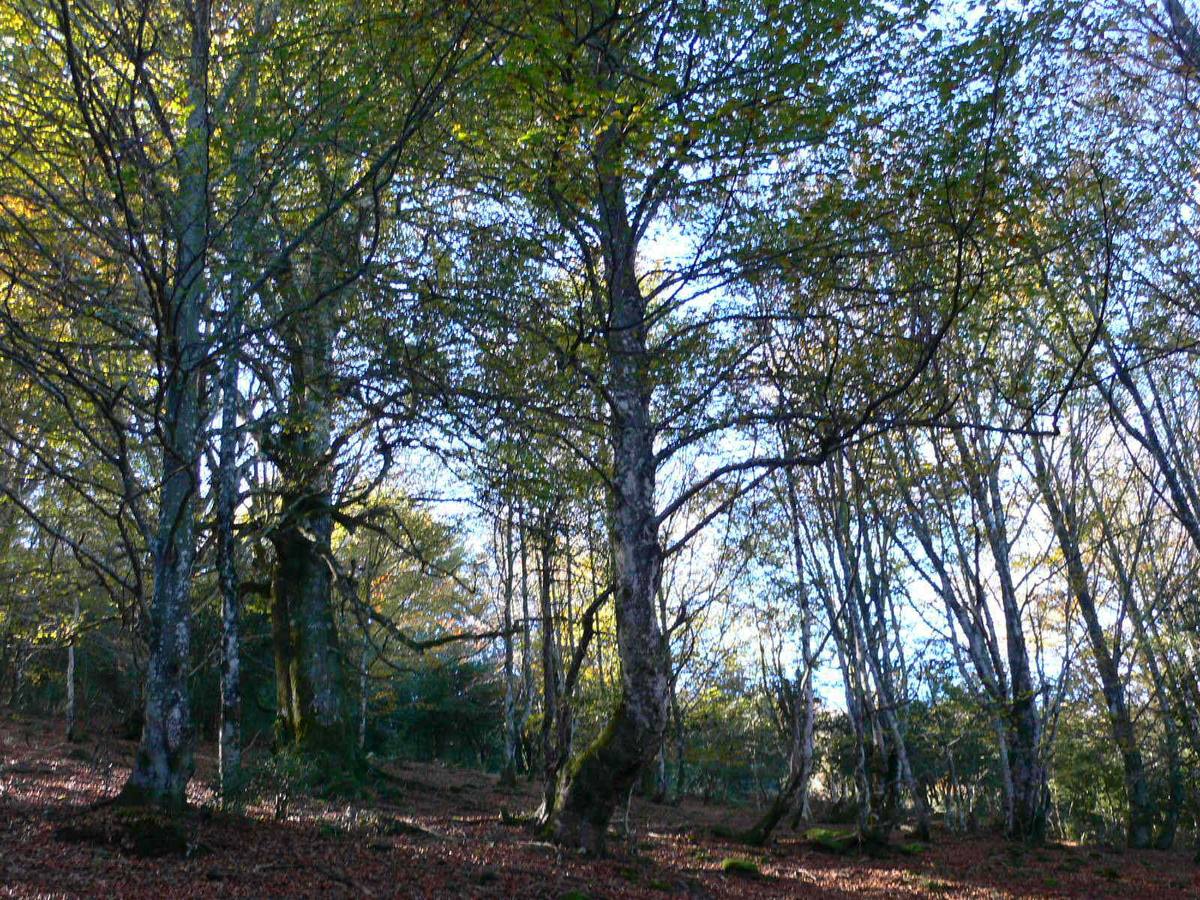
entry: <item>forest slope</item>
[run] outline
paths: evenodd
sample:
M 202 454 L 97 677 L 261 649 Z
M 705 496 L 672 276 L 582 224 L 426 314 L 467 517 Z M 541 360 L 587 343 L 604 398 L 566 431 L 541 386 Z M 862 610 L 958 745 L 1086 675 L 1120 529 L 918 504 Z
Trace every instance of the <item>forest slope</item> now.
M 499 790 L 493 775 L 435 765 L 406 764 L 390 767 L 393 778 L 362 800 L 330 802 L 297 795 L 282 802 L 268 797 L 236 816 L 214 811 L 212 756 L 201 754 L 199 777 L 193 781 L 186 856 L 146 857 L 104 842 L 105 823 L 120 814 L 110 807 L 88 807 L 117 793 L 134 745 L 111 738 L 67 745 L 60 721 L 8 717 L 0 725 L 0 896 L 229 897 L 304 896 L 601 898 L 730 897 L 1193 897 L 1200 893 L 1200 873 L 1184 852 L 1123 852 L 1063 844 L 1026 852 L 992 836 L 959 837 L 939 832 L 933 845 L 921 854 L 878 857 L 829 855 L 786 829 L 768 850 L 752 852 L 712 836 L 711 825 L 749 817 L 747 812 L 689 802 L 674 807 L 634 803 L 628 820 L 634 837 L 613 842 L 609 859 L 586 860 L 558 850 L 501 810 L 523 811 L 535 804 L 535 785 L 522 785 L 514 791 Z M 753 859 L 761 875 L 723 872 L 725 859 Z

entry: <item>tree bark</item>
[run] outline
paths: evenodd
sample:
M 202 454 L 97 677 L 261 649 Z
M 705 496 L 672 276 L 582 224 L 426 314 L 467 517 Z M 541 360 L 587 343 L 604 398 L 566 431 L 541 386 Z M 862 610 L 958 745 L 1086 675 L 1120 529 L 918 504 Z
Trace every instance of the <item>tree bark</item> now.
M 542 624 L 542 640 L 541 649 L 543 684 L 543 712 L 540 732 L 543 770 L 543 798 L 539 816 L 542 821 L 549 821 L 556 802 L 559 775 L 569 755 L 571 723 L 562 668 L 562 661 L 555 621 L 553 582 L 553 570 L 556 540 L 554 519 L 548 514 L 543 514 L 540 532 L 539 611 Z
M 199 479 L 199 440 L 200 434 L 199 371 L 203 361 L 200 322 L 205 300 L 209 209 L 209 139 L 208 80 L 210 37 L 208 0 L 197 0 L 189 7 L 191 38 L 188 81 L 189 114 L 179 154 L 180 169 L 177 258 L 170 299 L 160 324 L 166 356 L 163 423 L 162 482 L 157 528 L 153 548 L 154 586 L 151 605 L 150 654 L 146 676 L 144 725 L 134 766 L 120 796 L 123 803 L 149 803 L 175 812 L 186 806 L 186 788 L 194 769 L 193 738 L 188 681 L 191 637 L 191 580 L 195 553 L 196 501 Z
M 573 763 L 563 782 L 551 827 L 555 841 L 590 854 L 602 853 L 606 829 L 618 804 L 627 796 L 641 768 L 657 754 L 666 724 L 669 678 L 667 659 L 654 601 L 660 587 L 663 559 L 655 500 L 656 473 L 647 336 L 647 305 L 636 275 L 636 238 L 630 225 L 620 167 L 620 129 L 610 126 L 597 146 L 598 205 L 600 214 L 605 285 L 610 311 L 607 339 L 610 410 L 609 436 L 612 445 L 614 477 L 610 511 L 617 644 L 621 665 L 621 695 L 616 713 L 598 739 Z
M 226 330 L 227 345 L 222 363 L 221 380 L 222 408 L 217 480 L 217 566 L 222 605 L 222 648 L 220 732 L 218 753 L 220 790 L 222 797 L 230 798 L 239 788 L 241 759 L 240 615 L 239 581 L 236 563 L 236 543 L 234 525 L 240 478 L 237 462 L 238 358 L 241 327 L 240 297 L 236 297 L 229 312 Z
M 273 588 L 278 620 L 286 624 L 286 669 L 281 679 L 289 692 L 286 702 L 286 733 L 301 752 L 322 753 L 347 761 L 355 759 L 353 731 L 346 716 L 343 668 L 331 601 L 332 577 L 328 563 L 332 526 L 326 494 L 309 495 L 285 494 L 284 502 L 291 510 L 291 520 L 275 535 L 276 559 Z
M 301 752 L 327 756 L 332 765 L 357 764 L 358 756 L 351 719 L 346 706 L 345 676 L 332 605 L 332 473 L 331 469 L 333 312 L 328 299 L 311 300 L 308 295 L 320 292 L 322 263 L 317 259 L 311 283 L 294 284 L 298 309 L 292 312 L 286 339 L 289 348 L 291 380 L 287 415 L 274 456 L 282 482 L 280 522 L 272 535 L 276 556 L 272 585 L 277 687 L 284 733 Z
M 1047 776 L 1041 746 L 1042 729 L 1025 637 L 1021 611 L 1010 564 L 1010 548 L 999 485 L 998 464 L 990 449 L 979 446 L 972 448 L 960 429 L 953 434 L 965 467 L 968 489 L 982 520 L 1001 589 L 1001 604 L 1005 625 L 1010 697 L 1007 712 L 1008 758 L 1012 797 L 1012 813 L 1008 831 L 1010 837 L 1030 843 L 1041 843 L 1045 837 L 1047 821 Z
M 501 575 L 502 583 L 503 653 L 503 664 L 505 691 L 504 698 L 504 733 L 503 760 L 499 779 L 501 786 L 512 787 L 516 785 L 517 750 L 519 737 L 516 704 L 513 621 L 514 588 L 516 559 L 513 540 L 513 513 L 510 505 L 501 510 L 504 518 L 500 531 Z
M 1129 594 L 1129 610 L 1139 650 L 1144 658 L 1163 725 L 1168 771 L 1168 796 L 1167 807 L 1158 831 L 1154 839 L 1154 845 L 1157 849 L 1168 850 L 1173 847 L 1185 799 L 1185 783 L 1179 741 L 1179 729 L 1170 698 L 1168 686 L 1158 662 L 1154 648 L 1149 640 L 1136 593 Z
M 66 717 L 67 721 L 66 737 L 68 742 L 75 742 L 78 737 L 76 730 L 76 636 L 80 623 L 80 605 L 77 591 L 73 597 L 73 623 L 68 648 L 68 662 L 66 679 L 67 697 Z
M 808 818 L 808 794 L 814 758 L 815 696 L 812 683 L 812 610 L 806 584 L 803 543 L 801 535 L 801 513 L 794 471 L 790 469 L 784 471 L 785 502 L 791 538 L 792 561 L 801 611 L 801 652 L 804 663 L 797 682 L 797 691 L 791 700 L 789 712 L 791 730 L 789 748 L 788 771 L 783 784 L 764 814 L 741 838 L 754 846 L 765 844 L 780 820 L 791 812 L 797 821 Z

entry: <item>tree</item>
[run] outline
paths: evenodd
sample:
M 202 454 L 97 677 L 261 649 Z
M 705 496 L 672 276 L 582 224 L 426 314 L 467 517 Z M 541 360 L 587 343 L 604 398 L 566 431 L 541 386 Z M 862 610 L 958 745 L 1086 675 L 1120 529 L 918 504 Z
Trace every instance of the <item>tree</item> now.
M 463 136 L 483 184 L 511 186 L 504 218 L 480 211 L 496 231 L 517 228 L 516 248 L 568 246 L 512 264 L 537 286 L 548 268 L 560 282 L 578 285 L 554 330 L 533 322 L 533 332 L 586 394 L 579 418 L 603 444 L 562 442 L 605 480 L 613 563 L 613 594 L 622 670 L 622 699 L 608 730 L 572 763 L 560 789 L 552 828 L 558 841 L 591 852 L 600 851 L 607 822 L 642 766 L 657 756 L 666 725 L 668 702 L 667 654 L 654 613 L 664 559 L 686 544 L 690 534 L 663 546 L 662 525 L 676 510 L 718 485 L 734 485 L 732 499 L 777 468 L 816 462 L 864 428 L 915 415 L 913 387 L 968 296 L 966 257 L 930 295 L 925 319 L 896 315 L 897 350 L 876 366 L 834 362 L 842 381 L 824 409 L 800 393 L 783 404 L 761 402 L 761 353 L 772 323 L 802 323 L 804 312 L 753 303 L 753 287 L 770 271 L 776 283 L 798 288 L 808 268 L 828 259 L 854 259 L 870 238 L 850 227 L 833 248 L 816 237 L 827 219 L 850 208 L 834 199 L 847 188 L 835 178 L 808 189 L 809 159 L 820 172 L 855 158 L 855 110 L 871 108 L 873 127 L 889 118 L 881 87 L 889 71 L 873 39 L 882 32 L 903 36 L 909 21 L 875 9 L 746 3 L 724 8 L 648 5 L 590 4 L 569 10 L 534 7 L 506 61 L 515 90 L 496 114 L 516 138 L 513 155 L 469 132 Z M 962 252 L 982 220 L 977 180 L 990 164 L 987 149 L 978 168 L 953 175 L 965 198 L 949 231 Z M 711 449 L 724 440 L 739 442 L 748 452 L 677 484 L 660 480 L 684 451 Z M 794 457 L 757 453 L 759 433 L 782 421 L 794 423 L 799 437 Z M 651 234 L 695 229 L 682 250 L 660 264 L 651 261 Z M 974 133 L 962 143 L 988 145 L 989 101 L 984 97 Z M 778 195 L 791 184 L 784 228 L 767 229 L 779 212 Z M 991 74 L 1002 82 L 1007 66 L 1002 53 Z M 560 419 L 553 416 L 537 426 L 551 436 Z M 945 154 L 936 161 L 941 175 L 956 164 Z M 795 161 L 777 171 L 768 160 Z M 869 197 L 866 177 L 853 186 Z M 786 85 L 808 85 L 797 97 Z M 512 300 L 504 293 L 492 309 Z

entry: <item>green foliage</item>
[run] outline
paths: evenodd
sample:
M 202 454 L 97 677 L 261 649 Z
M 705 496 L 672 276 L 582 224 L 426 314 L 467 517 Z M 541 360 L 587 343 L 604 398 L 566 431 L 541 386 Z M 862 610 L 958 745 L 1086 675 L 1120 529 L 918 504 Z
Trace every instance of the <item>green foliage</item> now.
M 243 774 L 246 796 L 272 800 L 282 797 L 288 798 L 310 792 L 320 786 L 321 770 L 316 760 L 298 752 L 289 746 L 272 753 L 256 755 L 247 763 Z
M 1056 762 L 1051 775 L 1051 787 L 1064 838 L 1077 841 L 1123 843 L 1126 804 L 1120 757 L 1110 738 L 1109 726 L 1104 711 L 1085 697 L 1070 704 L 1061 716 L 1055 746 Z
M 491 672 L 481 664 L 448 657 L 429 656 L 418 661 L 411 672 L 395 675 L 375 690 L 376 715 L 372 721 L 369 745 L 385 755 L 414 759 L 441 760 L 469 766 L 496 766 L 499 752 L 499 726 L 502 719 L 502 696 Z
M 685 725 L 687 740 L 684 762 L 688 791 L 708 799 L 739 804 L 762 798 L 764 790 L 771 790 L 786 761 L 772 722 L 765 712 L 765 707 L 757 686 L 747 681 L 732 663 L 720 680 L 690 698 Z

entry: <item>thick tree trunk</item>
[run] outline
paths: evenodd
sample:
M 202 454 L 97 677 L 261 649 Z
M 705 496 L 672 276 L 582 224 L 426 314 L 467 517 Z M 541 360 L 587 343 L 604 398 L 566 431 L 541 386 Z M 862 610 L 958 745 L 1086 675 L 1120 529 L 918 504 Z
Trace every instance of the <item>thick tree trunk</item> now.
M 288 415 L 277 448 L 276 461 L 284 488 L 281 499 L 281 520 L 272 536 L 276 556 L 272 582 L 277 687 L 284 732 L 301 752 L 324 755 L 329 763 L 353 768 L 359 762 L 352 721 L 347 705 L 344 666 L 337 635 L 332 600 L 332 462 L 330 458 L 333 405 L 331 364 L 333 348 L 333 312 L 329 300 L 310 301 L 307 297 L 322 286 L 321 266 L 314 264 L 312 283 L 296 284 L 297 311 L 293 311 L 288 334 L 291 375 Z
M 1009 739 L 1007 723 L 1003 717 L 998 717 L 992 722 L 997 735 L 997 740 L 999 767 L 1001 778 L 1001 798 L 1005 833 L 1010 834 L 1014 831 L 1015 800 L 1015 792 L 1012 776 L 1012 766 L 1009 756 Z
M 650 407 L 652 391 L 647 344 L 646 302 L 635 274 L 636 240 L 629 222 L 624 189 L 620 176 L 619 129 L 610 128 L 601 139 L 598 155 L 599 200 L 606 284 L 611 313 L 607 336 L 611 439 L 614 471 L 610 514 L 617 644 L 621 665 L 621 696 L 617 710 L 605 731 L 572 765 L 561 790 L 551 829 L 557 842 L 590 853 L 602 852 L 606 829 L 618 804 L 627 796 L 642 766 L 656 756 L 665 730 L 669 685 L 667 658 L 654 602 L 661 583 L 662 558 L 655 501 L 656 465 Z
M 290 521 L 275 534 L 276 563 L 273 581 L 274 602 L 282 610 L 277 618 L 286 621 L 288 658 L 282 680 L 288 687 L 286 731 L 301 752 L 324 753 L 347 762 L 356 758 L 353 730 L 346 714 L 343 667 L 332 607 L 332 575 L 329 564 L 332 527 L 327 495 L 320 493 L 313 496 L 286 496 L 283 503 L 291 510 Z
M 200 326 L 206 288 L 206 255 L 208 240 L 209 121 L 207 88 L 210 37 L 209 4 L 199 0 L 190 6 L 191 43 L 188 100 L 191 110 L 181 145 L 178 226 L 179 239 L 174 284 L 160 327 L 167 352 L 164 396 L 162 478 L 157 531 L 153 547 L 154 585 L 151 605 L 150 654 L 146 676 L 144 723 L 134 767 L 122 791 L 121 802 L 154 804 L 175 812 L 186 806 L 186 788 L 194 768 L 193 739 L 188 682 L 191 632 L 190 588 L 195 554 L 196 501 L 199 479 L 199 441 L 200 435 L 199 370 L 203 361 Z
M 1047 822 L 1046 793 L 1046 773 L 1041 761 L 1039 749 L 1040 728 L 1029 674 L 1014 673 L 1014 698 L 1009 714 L 1008 740 L 1009 746 L 1009 767 L 1012 790 L 1013 811 L 1009 834 L 1013 838 L 1031 843 L 1039 843 L 1044 840 Z
M 277 749 L 291 744 L 295 740 L 293 700 L 294 694 L 291 675 L 291 667 L 293 654 L 291 631 L 291 615 L 288 593 L 275 585 L 278 574 L 278 557 L 272 573 L 271 622 L 272 646 L 275 676 L 276 698 L 275 742 Z

